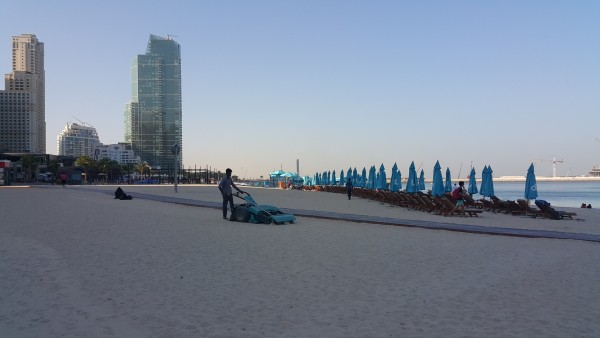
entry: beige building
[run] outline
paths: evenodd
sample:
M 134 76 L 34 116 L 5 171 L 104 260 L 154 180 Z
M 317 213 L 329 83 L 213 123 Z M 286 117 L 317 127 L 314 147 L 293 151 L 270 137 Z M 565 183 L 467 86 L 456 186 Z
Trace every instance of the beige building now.
M 0 90 L 0 151 L 7 152 L 17 152 L 46 153 L 45 91 L 44 48 L 44 44 L 38 40 L 34 34 L 24 34 L 12 37 L 12 73 L 5 75 L 5 90 Z

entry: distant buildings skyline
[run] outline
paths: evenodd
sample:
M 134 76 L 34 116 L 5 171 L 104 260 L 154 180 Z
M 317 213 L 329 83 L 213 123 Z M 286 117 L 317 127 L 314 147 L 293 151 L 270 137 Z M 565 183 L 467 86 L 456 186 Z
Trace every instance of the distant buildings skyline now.
M 177 143 L 182 150 L 182 107 L 181 86 L 181 62 L 180 45 L 169 36 L 165 38 L 150 34 L 146 54 L 135 56 L 131 68 L 131 101 L 125 105 L 125 142 L 130 143 L 135 154 L 152 167 L 159 167 L 165 169 L 174 166 L 175 155 L 171 151 L 172 147 Z M 178 162 L 182 163 L 182 151 L 178 155 Z
M 81 125 L 76 123 L 67 123 L 62 131 L 57 138 L 57 143 L 58 155 L 77 157 L 86 156 L 93 157 L 96 149 L 101 143 L 97 131 L 94 127 Z
M 0 91 L 0 152 L 17 152 L 46 153 L 45 90 L 44 43 L 40 42 L 34 34 L 24 34 L 12 37 L 12 72 L 5 75 L 5 89 Z

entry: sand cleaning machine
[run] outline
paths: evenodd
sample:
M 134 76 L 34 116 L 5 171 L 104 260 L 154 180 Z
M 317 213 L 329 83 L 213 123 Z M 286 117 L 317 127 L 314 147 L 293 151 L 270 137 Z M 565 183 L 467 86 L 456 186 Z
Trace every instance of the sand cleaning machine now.
M 241 193 L 237 192 L 233 195 L 245 201 L 246 203 L 235 206 L 232 212 L 230 219 L 231 221 L 261 223 L 268 224 L 274 223 L 277 224 L 284 224 L 285 222 L 294 223 L 296 219 L 294 215 L 281 212 L 277 207 L 270 205 L 258 205 L 249 193 Z

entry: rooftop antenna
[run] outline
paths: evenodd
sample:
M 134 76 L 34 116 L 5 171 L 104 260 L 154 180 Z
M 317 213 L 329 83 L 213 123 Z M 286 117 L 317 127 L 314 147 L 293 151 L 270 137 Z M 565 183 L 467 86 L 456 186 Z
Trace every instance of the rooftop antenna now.
M 174 35 L 166 34 L 168 40 L 174 40 L 171 38 L 177 37 L 179 36 Z

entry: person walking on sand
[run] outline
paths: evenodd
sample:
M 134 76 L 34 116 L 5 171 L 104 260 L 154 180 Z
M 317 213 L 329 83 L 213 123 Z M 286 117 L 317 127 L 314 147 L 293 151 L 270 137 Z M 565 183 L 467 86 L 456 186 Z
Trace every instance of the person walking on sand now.
M 348 196 L 348 200 L 351 200 L 351 198 L 353 190 L 353 185 L 350 177 L 349 177 L 346 183 L 347 194 Z
M 59 177 L 61 183 L 63 187 L 64 188 L 68 178 L 67 174 L 65 172 L 61 172 L 60 176 Z
M 233 213 L 234 205 L 232 191 L 233 186 L 239 193 L 245 193 L 237 187 L 233 181 L 231 176 L 232 172 L 232 169 L 228 168 L 226 170 L 226 175 L 220 182 L 218 186 L 223 198 L 222 210 L 223 212 L 223 219 L 227 220 L 227 204 L 229 203 L 230 207 Z
M 459 208 L 461 212 L 464 216 L 464 198 L 465 192 L 464 185 L 464 181 L 459 181 L 459 185 L 454 191 L 453 189 L 452 195 L 455 199 L 456 201 L 456 205 L 449 214 L 449 216 L 453 216 L 451 215 Z

